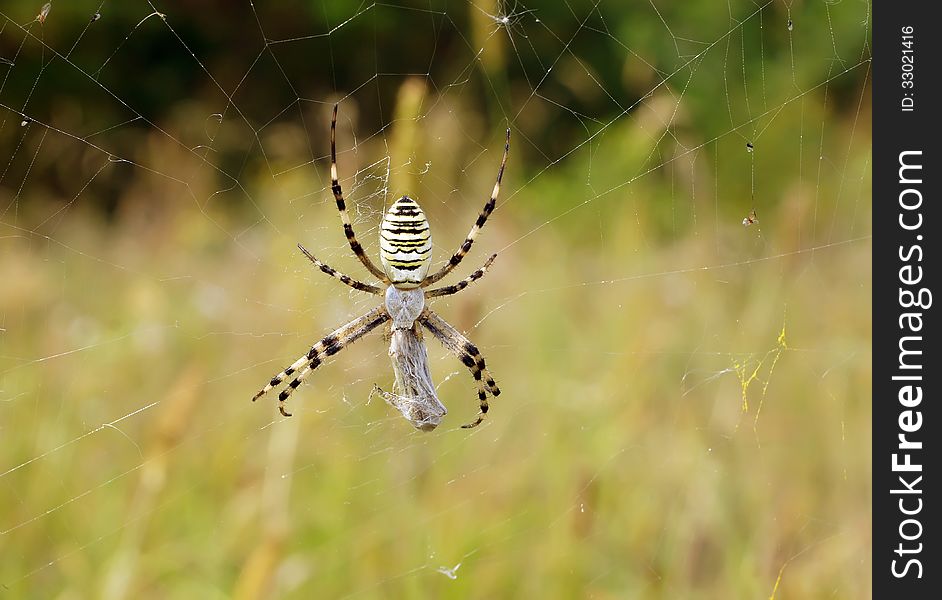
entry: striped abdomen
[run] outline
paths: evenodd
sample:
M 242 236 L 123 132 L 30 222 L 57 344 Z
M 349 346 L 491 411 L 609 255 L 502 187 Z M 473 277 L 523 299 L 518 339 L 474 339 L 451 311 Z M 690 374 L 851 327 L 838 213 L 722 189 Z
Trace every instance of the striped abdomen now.
M 390 207 L 383 220 L 380 233 L 380 254 L 383 268 L 391 283 L 398 288 L 407 289 L 417 287 L 426 276 L 431 263 L 431 251 L 432 245 L 428 221 L 423 212 L 416 202 L 407 196 L 403 196 Z

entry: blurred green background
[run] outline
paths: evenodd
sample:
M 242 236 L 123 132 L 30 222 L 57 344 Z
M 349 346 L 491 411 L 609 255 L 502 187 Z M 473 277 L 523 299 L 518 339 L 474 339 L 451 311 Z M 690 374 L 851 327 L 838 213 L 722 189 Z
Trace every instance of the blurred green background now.
M 870 598 L 870 8 L 868 2 L 770 2 L 407 2 L 54 2 L 41 20 L 42 3 L 16 0 L 0 7 L 0 510 L 0 598 Z M 339 100 L 338 166 L 360 239 L 374 258 L 381 212 L 403 192 L 419 200 L 431 222 L 439 262 L 459 244 L 491 191 L 507 126 L 514 136 L 500 203 L 459 272 L 463 276 L 498 251 L 491 273 L 461 294 L 434 302 L 435 309 L 478 344 L 503 391 L 481 428 L 459 430 L 478 410 L 472 379 L 464 368 L 429 337 L 432 371 L 449 414 L 438 431 L 421 434 L 369 391 L 393 382 L 384 340 L 376 333 L 339 353 L 290 398 L 291 420 L 279 417 L 272 397 L 250 403 L 253 392 L 323 335 L 377 303 L 315 271 L 294 246 L 299 241 L 342 272 L 366 277 L 346 246 L 328 185 L 329 108 Z

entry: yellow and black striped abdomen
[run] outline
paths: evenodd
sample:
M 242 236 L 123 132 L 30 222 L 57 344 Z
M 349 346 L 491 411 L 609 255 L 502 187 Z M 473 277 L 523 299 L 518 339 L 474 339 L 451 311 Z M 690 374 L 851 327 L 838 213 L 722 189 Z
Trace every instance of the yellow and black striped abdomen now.
M 390 207 L 383 220 L 380 233 L 380 248 L 381 260 L 385 273 L 396 288 L 406 289 L 417 287 L 426 276 L 431 263 L 431 252 L 432 244 L 428 222 L 423 212 L 416 202 L 407 196 L 403 196 Z

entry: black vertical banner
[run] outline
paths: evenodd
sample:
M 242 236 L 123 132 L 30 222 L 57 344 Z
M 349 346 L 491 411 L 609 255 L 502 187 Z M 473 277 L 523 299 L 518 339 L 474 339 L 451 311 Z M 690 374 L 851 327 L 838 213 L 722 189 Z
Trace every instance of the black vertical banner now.
M 929 484 L 939 484 L 938 467 L 929 455 L 939 453 L 939 413 L 932 408 L 942 389 L 942 366 L 937 348 L 941 342 L 934 296 L 942 269 L 936 237 L 940 235 L 939 185 L 942 169 L 939 159 L 939 112 L 942 107 L 938 78 L 942 33 L 930 12 L 936 3 L 898 0 L 873 7 L 873 217 L 873 588 L 875 598 L 939 598 L 940 566 L 931 560 L 942 555 L 934 541 L 938 498 L 928 493 Z

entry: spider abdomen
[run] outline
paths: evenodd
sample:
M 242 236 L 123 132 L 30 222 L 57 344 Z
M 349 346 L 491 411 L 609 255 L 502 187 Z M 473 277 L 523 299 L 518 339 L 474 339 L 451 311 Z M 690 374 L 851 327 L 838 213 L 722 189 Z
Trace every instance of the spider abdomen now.
M 398 288 L 407 289 L 418 287 L 427 275 L 431 262 L 431 251 L 432 245 L 429 224 L 422 210 L 416 202 L 407 196 L 403 196 L 390 207 L 382 222 L 380 233 L 380 254 L 382 266 L 391 283 Z

